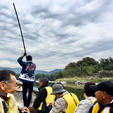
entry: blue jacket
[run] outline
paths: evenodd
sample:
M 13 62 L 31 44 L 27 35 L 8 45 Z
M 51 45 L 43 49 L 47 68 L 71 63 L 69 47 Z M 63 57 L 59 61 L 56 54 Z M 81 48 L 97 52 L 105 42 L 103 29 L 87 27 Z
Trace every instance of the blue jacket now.
M 29 61 L 25 62 L 21 59 L 23 59 L 23 55 L 22 57 L 19 57 L 17 61 L 18 61 L 18 62 L 21 66 L 22 67 L 21 74 L 23 75 L 27 75 L 23 77 L 19 77 L 19 78 L 22 82 L 26 82 L 29 83 L 29 82 L 33 83 L 35 79 L 34 70 L 35 72 L 36 66 L 33 62 L 32 64 L 32 61 Z M 31 81 L 32 78 L 33 81 Z M 27 78 L 29 79 L 24 79 Z

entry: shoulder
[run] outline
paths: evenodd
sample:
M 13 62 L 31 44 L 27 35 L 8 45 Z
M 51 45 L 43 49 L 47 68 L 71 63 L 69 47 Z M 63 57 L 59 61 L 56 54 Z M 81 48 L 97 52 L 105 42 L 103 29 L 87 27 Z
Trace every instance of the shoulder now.
M 31 62 L 32 64 L 36 66 L 37 65 L 33 62 Z
M 56 99 L 55 103 L 61 105 L 62 105 L 66 104 L 66 102 L 64 98 L 63 97 L 59 97 L 61 98 Z
M 88 99 L 81 100 L 80 103 L 83 104 L 91 104 L 91 105 L 97 100 L 94 98 L 86 98 Z
M 90 101 L 86 99 L 82 100 L 79 102 L 79 103 L 78 107 L 77 112 L 78 113 L 78 111 L 80 111 L 84 109 L 84 113 L 85 113 L 89 110 L 92 105 Z
M 81 104 L 87 104 L 91 102 L 87 99 L 83 99 L 85 100 L 82 100 L 78 103 Z
M 41 94 L 47 94 L 47 91 L 45 87 L 44 87 L 40 89 L 39 92 Z

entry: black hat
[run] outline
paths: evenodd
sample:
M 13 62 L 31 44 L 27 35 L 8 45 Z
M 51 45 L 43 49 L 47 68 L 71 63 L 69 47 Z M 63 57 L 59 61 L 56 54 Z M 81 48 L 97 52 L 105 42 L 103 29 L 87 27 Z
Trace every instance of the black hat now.
M 105 81 L 101 82 L 99 84 L 90 86 L 91 87 L 96 91 L 100 90 L 105 92 L 110 95 L 113 96 L 113 83 L 109 81 Z
M 42 83 L 48 84 L 48 80 L 49 81 L 47 77 L 41 77 L 40 79 L 39 77 L 39 82 L 44 82 Z

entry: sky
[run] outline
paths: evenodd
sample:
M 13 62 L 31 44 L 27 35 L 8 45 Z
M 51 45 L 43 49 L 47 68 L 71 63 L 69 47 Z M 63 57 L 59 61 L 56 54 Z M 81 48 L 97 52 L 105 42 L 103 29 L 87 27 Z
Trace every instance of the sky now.
M 93 58 L 97 60 L 104 58 L 113 57 L 113 0 L 0 0 L 0 67 L 20 67 L 17 61 L 18 57 L 23 55 L 24 51 L 17 21 L 13 6 L 13 2 L 15 3 L 22 29 L 26 47 L 27 53 L 33 56 L 33 61 L 37 66 L 37 70 L 50 71 L 56 69 L 62 69 L 71 62 L 76 62 L 81 59 L 88 56 Z

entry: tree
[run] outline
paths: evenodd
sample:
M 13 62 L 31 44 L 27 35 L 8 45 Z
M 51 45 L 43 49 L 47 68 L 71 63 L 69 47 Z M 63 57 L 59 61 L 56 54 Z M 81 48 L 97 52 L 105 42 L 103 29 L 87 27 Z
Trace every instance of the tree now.
M 85 66 L 94 65 L 98 65 L 98 63 L 95 59 L 88 57 L 83 58 L 80 62 L 79 60 L 77 63 L 77 65 L 80 66 L 80 65 Z
M 74 62 L 72 62 L 68 64 L 64 69 L 65 70 L 71 68 L 76 68 L 77 64 Z
M 111 58 L 105 58 L 107 59 L 102 58 L 100 61 L 100 64 L 101 70 L 113 70 L 113 58 L 109 57 Z

